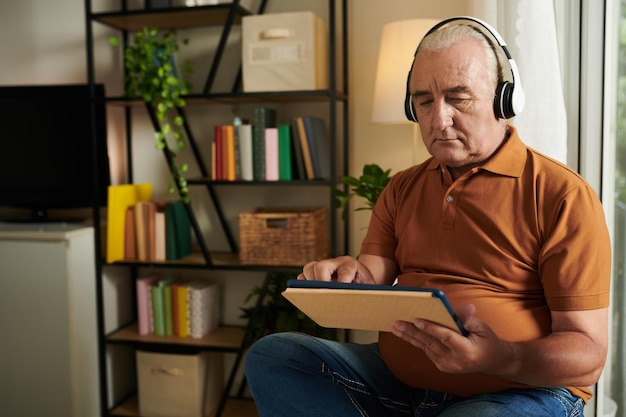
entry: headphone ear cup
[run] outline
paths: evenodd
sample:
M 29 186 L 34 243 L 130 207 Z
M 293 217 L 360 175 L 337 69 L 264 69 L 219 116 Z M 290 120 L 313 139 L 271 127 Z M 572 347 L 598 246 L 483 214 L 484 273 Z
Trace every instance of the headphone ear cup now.
M 409 85 L 411 77 L 412 70 L 409 72 L 407 77 L 406 90 L 404 106 L 405 114 L 409 121 L 418 122 L 417 117 L 410 92 L 410 88 Z
M 495 94 L 494 99 L 494 112 L 497 117 L 503 119 L 508 119 L 515 116 L 515 112 L 513 108 L 513 96 L 514 86 L 510 81 L 505 81 L 498 84 Z

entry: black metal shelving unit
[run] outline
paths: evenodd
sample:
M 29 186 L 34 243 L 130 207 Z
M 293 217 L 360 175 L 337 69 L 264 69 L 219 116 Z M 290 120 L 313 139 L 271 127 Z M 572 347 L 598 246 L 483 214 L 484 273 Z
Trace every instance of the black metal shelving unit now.
M 129 10 L 127 0 L 122 0 L 118 11 L 92 12 L 92 0 L 85 0 L 87 68 L 88 83 L 93 87 L 97 83 L 94 44 L 94 25 L 98 24 L 119 30 L 127 42 L 129 34 L 146 26 L 161 29 L 183 29 L 212 26 L 223 28 L 215 49 L 215 55 L 201 93 L 186 96 L 188 106 L 207 103 L 222 105 L 254 103 L 328 103 L 328 122 L 332 149 L 341 148 L 341 161 L 335 154 L 331 154 L 331 178 L 337 178 L 348 173 L 348 120 L 347 0 L 328 0 L 329 86 L 326 90 L 253 93 L 240 92 L 241 68 L 230 93 L 212 93 L 213 84 L 233 26 L 240 24 L 243 16 L 265 12 L 267 0 L 261 0 L 257 10 L 252 12 L 242 7 L 239 0 L 207 6 L 141 10 Z M 339 234 L 344 237 L 340 247 L 336 240 L 331 240 L 330 250 L 331 256 L 348 252 L 348 221 L 340 225 L 336 211 L 336 202 L 330 190 L 339 183 L 333 181 L 303 180 L 267 182 L 263 181 L 214 181 L 209 178 L 209 172 L 203 161 L 192 130 L 185 125 L 185 132 L 201 177 L 187 179 L 189 187 L 205 187 L 212 203 L 212 209 L 219 220 L 230 249 L 229 253 L 216 253 L 209 250 L 191 204 L 186 205 L 199 251 L 178 261 L 160 262 L 115 262 L 116 266 L 129 268 L 132 277 L 137 278 L 138 269 L 143 267 L 160 268 L 209 269 L 232 271 L 257 271 L 266 273 L 265 285 L 272 272 L 298 273 L 298 268 L 240 264 L 237 254 L 237 245 L 228 225 L 216 191 L 220 187 L 256 186 L 265 187 L 323 187 L 328 189 L 329 217 L 331 236 Z M 134 349 L 145 348 L 167 352 L 184 352 L 217 351 L 235 354 L 235 360 L 218 407 L 213 416 L 229 415 L 227 406 L 232 400 L 230 394 L 245 351 L 252 341 L 245 338 L 245 329 L 234 327 L 221 327 L 203 339 L 187 339 L 170 336 L 138 336 L 135 322 L 127 323 L 109 334 L 105 333 L 104 316 L 103 271 L 107 266 L 100 254 L 101 230 L 96 226 L 96 273 L 101 414 L 102 416 L 133 415 L 139 416 L 136 397 L 132 395 L 109 408 L 106 348 L 110 345 L 126 345 Z M 109 96 L 105 99 L 109 106 L 121 106 L 125 108 L 128 179 L 132 183 L 132 117 L 130 109 L 144 103 L 122 97 Z M 93 207 L 94 224 L 100 224 L 100 209 Z M 155 128 L 159 125 L 153 111 L 145 106 Z M 265 286 L 256 302 L 259 307 L 263 300 Z M 168 164 L 173 163 L 166 149 L 164 155 Z M 243 384 L 238 391 L 240 397 L 243 390 Z

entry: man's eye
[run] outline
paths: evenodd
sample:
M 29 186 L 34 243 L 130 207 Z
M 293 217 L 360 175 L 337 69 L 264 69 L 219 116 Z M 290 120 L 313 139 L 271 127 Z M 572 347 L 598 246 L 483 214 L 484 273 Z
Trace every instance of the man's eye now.
M 451 104 L 456 105 L 462 106 L 463 105 L 467 105 L 470 103 L 470 99 L 461 97 L 453 97 L 448 100 Z

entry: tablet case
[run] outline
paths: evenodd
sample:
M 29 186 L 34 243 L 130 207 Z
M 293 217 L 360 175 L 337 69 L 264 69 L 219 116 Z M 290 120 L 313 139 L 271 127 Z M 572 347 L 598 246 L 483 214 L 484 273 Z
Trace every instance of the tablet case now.
M 330 328 L 383 331 L 390 332 L 397 320 L 412 322 L 417 318 L 421 318 L 438 323 L 455 330 L 464 335 L 467 334 L 460 323 L 443 292 L 439 289 L 396 286 L 299 280 L 288 280 L 287 289 L 281 294 L 320 326 Z

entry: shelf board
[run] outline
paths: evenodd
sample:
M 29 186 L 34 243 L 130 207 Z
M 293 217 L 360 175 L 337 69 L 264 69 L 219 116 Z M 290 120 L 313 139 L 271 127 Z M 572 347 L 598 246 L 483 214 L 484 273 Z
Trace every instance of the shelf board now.
M 258 417 L 258 413 L 256 409 L 254 401 L 250 399 L 240 399 L 230 398 L 227 402 L 223 411 L 221 417 Z M 138 397 L 135 395 L 112 410 L 111 415 L 116 416 L 135 417 L 139 417 Z M 215 410 L 207 415 L 207 417 L 213 417 L 215 414 Z
M 224 180 L 213 180 L 210 178 L 200 177 L 198 178 L 187 178 L 188 185 L 210 185 L 243 186 L 295 186 L 299 187 L 306 186 L 329 186 L 336 185 L 335 183 L 325 179 L 303 180 L 288 180 L 266 181 L 256 181 L 236 180 L 232 181 Z
M 210 254 L 213 265 L 208 266 L 201 252 L 193 252 L 193 253 L 180 259 L 173 261 L 137 261 L 131 260 L 117 261 L 108 265 L 141 266 L 159 267 L 184 268 L 208 268 L 218 270 L 234 270 L 257 271 L 280 271 L 298 273 L 301 271 L 302 266 L 294 265 L 247 265 L 241 264 L 238 254 L 234 253 L 218 252 L 211 252 Z
M 191 94 L 183 97 L 188 104 L 215 104 L 222 105 L 226 104 L 265 103 L 281 103 L 304 102 L 327 102 L 332 95 L 339 101 L 345 101 L 347 97 L 345 93 L 336 90 L 333 95 L 331 90 L 306 90 L 302 91 L 264 92 L 245 92 L 227 93 Z M 136 106 L 145 106 L 144 102 L 139 99 L 130 99 L 124 96 L 116 96 L 106 98 L 106 104 L 131 107 Z
M 216 350 L 229 351 L 235 351 L 239 350 L 243 342 L 244 332 L 242 328 L 238 327 L 221 327 L 200 339 L 192 338 L 183 338 L 175 336 L 139 335 L 136 322 L 113 333 L 107 337 L 107 343 L 134 344 L 161 344 L 208 348 Z
M 231 8 L 233 7 L 232 3 L 223 3 L 218 5 L 187 7 L 178 7 L 163 9 L 132 10 L 124 12 L 109 12 L 93 13 L 91 16 L 93 20 L 120 30 L 136 31 L 146 27 L 162 29 L 183 29 L 196 27 L 221 26 L 225 24 Z M 251 14 L 248 10 L 238 5 L 235 12 L 234 24 L 240 24 L 242 17 Z

